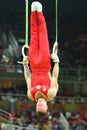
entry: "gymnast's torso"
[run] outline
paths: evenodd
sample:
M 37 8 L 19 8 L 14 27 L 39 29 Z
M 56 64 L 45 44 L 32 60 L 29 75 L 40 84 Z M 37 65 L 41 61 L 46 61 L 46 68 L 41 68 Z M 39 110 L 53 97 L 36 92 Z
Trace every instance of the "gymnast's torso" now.
M 44 97 L 48 102 L 50 100 L 48 96 L 48 91 L 50 87 L 50 77 L 49 73 L 42 72 L 38 71 L 40 72 L 36 71 L 38 72 L 32 73 L 31 84 L 31 88 L 30 92 L 33 100 L 35 100 L 35 101 L 39 99 L 37 98 Z
M 46 99 L 48 102 L 50 100 L 48 96 L 48 94 L 49 86 L 42 85 L 38 85 L 31 88 L 31 93 L 32 99 L 36 101 L 40 98 L 42 97 Z

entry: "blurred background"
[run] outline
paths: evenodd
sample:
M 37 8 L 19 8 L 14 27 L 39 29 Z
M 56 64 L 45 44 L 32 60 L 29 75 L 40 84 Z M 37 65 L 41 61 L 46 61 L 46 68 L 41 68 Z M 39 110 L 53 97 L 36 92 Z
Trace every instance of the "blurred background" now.
M 25 8 L 26 7 L 25 0 L 0 0 L 0 130 L 87 130 L 87 0 L 58 0 L 58 27 L 56 27 L 56 4 L 56 0 L 39 0 L 43 6 L 43 12 L 45 16 L 47 24 L 49 41 L 50 43 L 50 49 L 52 53 L 52 48 L 54 43 L 56 39 L 56 28 L 58 29 L 58 34 L 57 34 L 59 46 L 58 54 L 60 61 L 60 70 L 58 82 L 60 87 L 56 97 L 53 101 L 48 102 L 49 110 L 45 118 L 39 118 L 35 111 L 35 103 L 28 99 L 26 94 L 27 88 L 23 73 L 23 66 L 16 61 L 22 61 L 22 57 L 21 50 L 22 47 L 25 43 L 25 31 L 26 23 L 25 19 L 26 15 Z M 29 20 L 30 18 L 30 14 L 31 4 L 34 0 L 29 0 Z M 30 31 L 28 35 L 30 36 Z M 30 24 L 30 19 L 29 22 Z M 30 25 L 29 28 L 30 30 Z

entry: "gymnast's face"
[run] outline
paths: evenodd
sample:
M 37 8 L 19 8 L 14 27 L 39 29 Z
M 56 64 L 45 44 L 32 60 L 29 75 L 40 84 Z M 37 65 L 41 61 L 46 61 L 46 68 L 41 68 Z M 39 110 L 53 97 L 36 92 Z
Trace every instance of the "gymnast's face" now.
M 43 98 L 39 98 L 36 105 L 36 112 L 39 112 L 46 113 L 48 109 L 47 101 Z

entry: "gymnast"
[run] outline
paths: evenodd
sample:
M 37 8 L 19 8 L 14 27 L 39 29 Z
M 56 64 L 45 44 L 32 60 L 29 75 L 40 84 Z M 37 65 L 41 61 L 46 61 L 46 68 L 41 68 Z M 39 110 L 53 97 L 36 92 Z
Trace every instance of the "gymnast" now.
M 58 91 L 59 87 L 58 83 L 59 67 L 59 59 L 57 55 L 57 48 L 58 44 L 56 41 L 54 45 L 54 50 L 52 54 L 50 56 L 50 53 L 48 37 L 46 23 L 45 19 L 42 12 L 42 4 L 37 1 L 38 2 L 33 2 L 31 5 L 31 10 L 30 27 L 30 46 L 25 45 L 25 48 L 28 48 L 28 56 L 23 56 L 23 62 L 24 70 L 24 74 L 27 86 L 27 92 L 28 98 L 34 101 L 36 101 L 36 112 L 39 114 L 45 115 L 47 113 L 48 107 L 47 102 L 54 98 L 56 95 Z M 51 57 L 54 63 L 54 66 L 51 74 Z

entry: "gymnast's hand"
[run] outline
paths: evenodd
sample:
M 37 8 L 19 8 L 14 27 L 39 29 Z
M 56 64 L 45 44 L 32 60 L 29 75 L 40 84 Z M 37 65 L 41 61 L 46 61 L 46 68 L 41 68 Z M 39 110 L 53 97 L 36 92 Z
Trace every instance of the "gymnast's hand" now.
M 54 63 L 55 62 L 59 62 L 59 59 L 56 53 L 52 53 L 51 56 L 51 57 Z
M 23 56 L 23 65 L 28 65 L 28 56 Z

